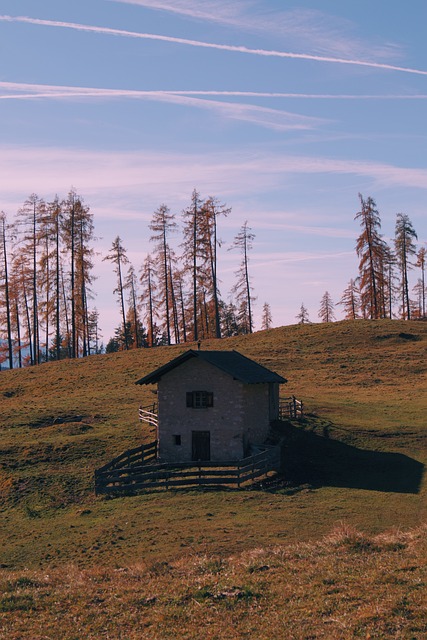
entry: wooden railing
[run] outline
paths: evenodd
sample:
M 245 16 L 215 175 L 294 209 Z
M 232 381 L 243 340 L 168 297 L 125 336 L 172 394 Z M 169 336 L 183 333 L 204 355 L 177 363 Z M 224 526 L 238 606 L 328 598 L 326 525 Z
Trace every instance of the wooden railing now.
M 294 396 L 286 398 L 279 398 L 279 418 L 282 420 L 287 418 L 294 419 L 302 419 L 304 415 L 304 409 L 303 402 L 299 400 Z
M 139 406 L 139 421 L 148 423 L 151 426 L 157 428 L 158 423 L 157 408 L 156 402 L 151 405 L 145 406 Z
M 157 458 L 157 441 L 131 449 L 128 450 L 114 458 L 109 462 L 95 471 L 95 478 L 104 476 L 118 469 L 125 468 L 129 469 L 149 462 Z
M 228 462 L 220 462 L 206 461 L 198 463 L 193 462 L 181 463 L 153 463 L 147 464 L 148 458 L 141 452 L 139 464 L 137 460 L 137 450 L 133 449 L 117 457 L 114 461 L 95 471 L 95 494 L 122 495 L 156 489 L 185 488 L 213 486 L 227 486 L 239 488 L 248 484 L 280 468 L 281 446 L 264 446 L 261 452 L 238 461 Z M 128 459 L 132 464 L 127 464 Z

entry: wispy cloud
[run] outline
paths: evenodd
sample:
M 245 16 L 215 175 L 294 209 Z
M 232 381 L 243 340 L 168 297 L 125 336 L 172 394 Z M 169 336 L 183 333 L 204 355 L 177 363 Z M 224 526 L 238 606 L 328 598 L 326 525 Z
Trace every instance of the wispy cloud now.
M 349 59 L 329 56 L 315 55 L 304 53 L 288 52 L 275 50 L 255 49 L 242 46 L 229 45 L 148 33 L 144 33 L 68 22 L 45 20 L 23 16 L 0 15 L 0 21 L 26 23 L 41 26 L 64 28 L 85 32 L 124 37 L 154 40 L 196 47 L 267 57 L 307 60 L 319 62 L 358 66 L 381 70 L 394 71 L 412 74 L 427 76 L 427 71 L 423 70 L 358 59 Z
M 177 154 L 160 153 L 150 149 L 145 152 L 89 151 L 82 149 L 63 149 L 44 147 L 4 146 L 0 147 L 0 188 L 3 208 L 18 202 L 35 190 L 48 197 L 53 197 L 57 191 L 64 194 L 73 184 L 102 209 L 111 209 L 111 202 L 120 202 L 120 215 L 134 220 L 135 202 L 139 202 L 143 193 L 145 206 L 149 212 L 159 204 L 159 198 L 180 207 L 186 205 L 190 193 L 196 184 L 204 194 L 216 194 L 228 201 L 239 200 L 243 193 L 248 202 L 254 194 L 259 198 L 264 193 L 270 193 L 272 189 L 283 189 L 283 176 L 290 180 L 292 175 L 330 175 L 336 181 L 340 174 L 346 174 L 370 180 L 373 188 L 400 187 L 427 189 L 427 169 L 415 169 L 388 164 L 334 159 L 322 157 L 315 159 L 304 156 L 250 153 L 247 149 L 244 153 Z

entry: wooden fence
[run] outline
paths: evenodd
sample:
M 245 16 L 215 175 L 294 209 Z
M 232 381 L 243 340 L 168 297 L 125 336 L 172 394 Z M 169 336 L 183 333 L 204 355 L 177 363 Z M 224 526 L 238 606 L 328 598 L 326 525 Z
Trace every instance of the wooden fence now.
M 157 458 L 157 440 L 149 444 L 144 445 L 128 450 L 114 458 L 109 462 L 95 471 L 95 480 L 97 476 L 102 477 L 115 470 L 125 468 L 130 469 L 135 466 L 139 466 Z
M 149 462 L 148 450 L 152 452 L 155 442 L 151 445 L 140 447 L 128 451 L 101 468 L 95 471 L 95 492 L 98 496 L 102 494 L 113 495 L 125 495 L 154 489 L 187 488 L 206 487 L 210 486 L 239 488 L 266 476 L 270 472 L 279 470 L 281 461 L 281 446 L 264 446 L 261 452 L 241 460 L 230 462 L 215 462 L 211 461 L 182 463 L 157 463 Z
M 295 395 L 287 398 L 279 398 L 279 419 L 283 420 L 287 418 L 294 419 L 302 419 L 304 415 L 304 409 L 303 402 L 295 398 Z
M 148 423 L 152 427 L 157 428 L 158 424 L 157 407 L 156 403 L 146 406 L 139 406 L 139 421 Z

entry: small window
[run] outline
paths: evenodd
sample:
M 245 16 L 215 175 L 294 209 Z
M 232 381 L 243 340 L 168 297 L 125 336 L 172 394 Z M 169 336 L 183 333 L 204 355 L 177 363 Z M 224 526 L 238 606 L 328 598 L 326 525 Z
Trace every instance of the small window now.
M 199 408 L 197 409 L 204 408 L 213 407 L 213 393 L 205 391 L 194 391 L 186 393 L 186 407 Z
M 174 444 L 177 446 L 181 446 L 181 436 L 180 434 L 176 434 L 173 436 Z

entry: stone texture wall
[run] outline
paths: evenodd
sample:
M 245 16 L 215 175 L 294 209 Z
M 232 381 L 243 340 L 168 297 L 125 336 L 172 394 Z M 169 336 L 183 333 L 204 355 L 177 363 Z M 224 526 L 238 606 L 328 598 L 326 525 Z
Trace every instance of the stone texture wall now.
M 235 380 L 229 375 L 204 361 L 192 358 L 164 376 L 158 384 L 158 405 L 160 457 L 167 461 L 192 461 L 192 431 L 210 431 L 211 460 L 215 461 L 235 460 L 244 457 L 248 441 L 261 444 L 268 433 L 270 400 L 267 384 L 245 385 Z M 186 393 L 192 391 L 205 391 L 213 393 L 213 407 L 199 409 L 186 407 Z M 174 440 L 176 435 L 181 436 L 181 444 L 177 445 Z

